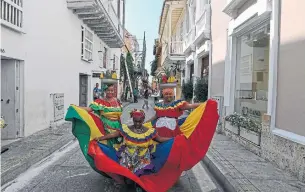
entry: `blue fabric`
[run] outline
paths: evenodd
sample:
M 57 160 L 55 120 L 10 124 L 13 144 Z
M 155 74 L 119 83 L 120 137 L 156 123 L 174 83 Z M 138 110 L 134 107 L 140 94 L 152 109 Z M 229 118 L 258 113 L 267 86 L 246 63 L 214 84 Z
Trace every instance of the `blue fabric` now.
M 174 140 L 173 138 L 163 143 L 161 143 L 156 146 L 156 151 L 151 155 L 153 156 L 151 160 L 152 160 L 152 163 L 155 167 L 155 172 L 157 172 L 162 168 L 165 163 L 166 162 L 171 150 Z
M 185 121 L 187 117 L 182 118 L 178 119 L 178 126 L 180 127 Z
M 106 155 L 114 161 L 118 163 L 119 163 L 119 160 L 116 154 L 116 153 L 115 149 L 109 146 L 105 145 L 101 143 L 98 143 L 98 144 L 100 148 L 104 153 Z

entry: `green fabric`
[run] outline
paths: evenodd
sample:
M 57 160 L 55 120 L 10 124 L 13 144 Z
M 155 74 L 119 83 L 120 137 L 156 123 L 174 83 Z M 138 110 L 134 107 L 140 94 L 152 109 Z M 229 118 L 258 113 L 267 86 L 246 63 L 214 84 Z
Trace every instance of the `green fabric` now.
M 78 142 L 79 142 L 80 148 L 85 158 L 89 164 L 95 171 L 104 176 L 109 177 L 109 176 L 98 170 L 97 169 L 95 166 L 94 161 L 92 157 L 88 155 L 88 147 L 90 139 L 90 130 L 88 126 L 74 109 L 75 108 L 69 107 L 68 111 L 64 120 L 72 122 L 72 131 L 73 135 L 77 138 Z
M 110 107 L 112 108 L 103 106 L 102 105 L 90 104 L 89 107 L 92 108 L 93 111 L 103 111 L 104 113 L 111 112 L 122 112 L 122 108 L 120 107 Z

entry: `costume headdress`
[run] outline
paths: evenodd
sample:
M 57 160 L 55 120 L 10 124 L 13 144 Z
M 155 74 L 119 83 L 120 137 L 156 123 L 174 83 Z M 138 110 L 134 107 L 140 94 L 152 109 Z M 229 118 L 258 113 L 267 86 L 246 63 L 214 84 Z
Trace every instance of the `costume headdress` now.
M 108 70 L 108 72 L 107 70 L 105 74 L 103 71 L 100 75 L 101 82 L 106 85 L 110 84 L 114 84 L 117 83 L 118 80 L 117 77 L 116 71 L 112 71 L 112 72 Z
M 145 118 L 145 112 L 142 110 L 135 109 L 131 111 L 130 114 L 131 118 L 137 117 L 141 118 Z

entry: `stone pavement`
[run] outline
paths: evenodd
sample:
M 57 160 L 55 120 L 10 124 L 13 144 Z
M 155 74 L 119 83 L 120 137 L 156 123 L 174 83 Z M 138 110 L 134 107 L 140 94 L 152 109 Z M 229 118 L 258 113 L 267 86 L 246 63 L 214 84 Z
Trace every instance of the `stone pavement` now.
M 297 178 L 292 176 L 263 159 L 223 135 L 219 134 L 215 134 L 214 138 L 206 157 L 205 156 L 204 162 L 213 175 L 221 184 L 226 192 L 236 192 L 234 191 L 243 192 L 245 191 L 250 192 L 305 192 L 305 184 L 297 180 Z
M 12 180 L 25 171 L 34 164 L 40 161 L 48 156 L 53 153 L 60 148 L 72 141 L 74 138 L 71 131 L 71 124 L 67 122 L 61 125 L 54 128 L 48 128 L 38 132 L 28 137 L 23 138 L 17 141 L 1 147 L 6 147 L 10 149 L 2 154 L 1 155 L 1 186 L 8 182 Z M 123 107 L 127 106 L 130 103 L 124 102 Z

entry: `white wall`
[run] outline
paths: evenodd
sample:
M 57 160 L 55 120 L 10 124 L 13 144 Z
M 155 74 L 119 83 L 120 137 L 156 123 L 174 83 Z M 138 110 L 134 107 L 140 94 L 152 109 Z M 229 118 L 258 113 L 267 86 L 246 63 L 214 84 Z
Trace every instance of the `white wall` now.
M 12 57 L 25 58 L 25 64 L 24 86 L 25 94 L 25 103 L 24 107 L 25 123 L 25 137 L 37 131 L 48 127 L 53 116 L 51 108 L 52 106 L 50 94 L 55 93 L 65 93 L 65 108 L 67 109 L 70 104 L 79 104 L 79 73 L 91 75 L 93 70 L 100 70 L 99 66 L 100 60 L 97 52 L 106 45 L 95 35 L 94 40 L 93 62 L 89 63 L 81 60 L 81 29 L 82 21 L 71 11 L 67 7 L 66 1 L 58 0 L 54 0 L 46 2 L 39 0 L 27 0 L 24 4 L 24 29 L 26 34 L 21 37 L 14 32 L 4 29 L 1 38 L 4 42 L 3 45 L 9 47 L 7 53 L 10 54 L 9 50 L 16 50 Z M 89 103 L 92 98 L 92 91 L 95 81 L 89 78 Z M 120 58 L 120 48 L 113 51 L 109 49 L 111 58 L 113 58 L 113 52 Z M 18 49 L 24 46 L 25 53 Z M 22 57 L 23 53 L 26 56 Z

